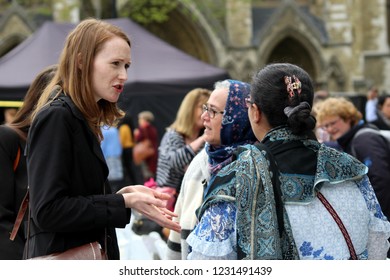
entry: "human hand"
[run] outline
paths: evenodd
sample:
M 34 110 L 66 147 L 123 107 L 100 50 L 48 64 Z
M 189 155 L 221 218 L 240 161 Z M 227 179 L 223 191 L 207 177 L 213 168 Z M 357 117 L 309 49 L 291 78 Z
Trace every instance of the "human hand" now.
M 159 192 L 150 188 L 140 185 L 135 185 L 133 186 L 128 186 L 121 189 L 117 193 L 123 195 L 125 202 L 126 208 L 130 208 L 134 209 L 148 218 L 154 221 L 160 225 L 160 226 L 168 228 L 178 232 L 182 231 L 181 230 L 180 225 L 176 222 L 172 222 L 172 217 L 176 217 L 178 215 L 166 209 L 166 205 L 167 201 L 171 196 L 168 194 Z
M 205 141 L 205 137 L 203 133 L 202 135 L 197 138 L 192 142 L 191 141 L 190 146 L 195 153 L 197 153 L 204 147 Z

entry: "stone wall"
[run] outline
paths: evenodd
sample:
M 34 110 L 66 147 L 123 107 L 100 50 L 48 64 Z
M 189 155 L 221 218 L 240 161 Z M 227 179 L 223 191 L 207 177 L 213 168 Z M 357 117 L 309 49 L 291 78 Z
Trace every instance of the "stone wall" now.
M 298 62 L 310 72 L 318 87 L 337 93 L 342 92 L 364 95 L 369 86 L 376 85 L 381 91 L 390 89 L 390 77 L 387 73 L 390 68 L 390 61 L 387 17 L 388 9 L 387 0 L 356 0 L 352 1 L 330 0 L 297 0 L 263 1 L 251 0 L 230 0 L 215 2 L 226 4 L 217 8 L 225 10 L 225 21 L 221 23 L 213 17 L 213 12 L 202 9 L 199 3 L 206 5 L 207 1 L 198 0 L 196 5 L 187 0 L 174 12 L 168 22 L 146 27 L 151 31 L 173 45 L 206 62 L 228 70 L 232 78 L 248 81 L 255 70 L 274 60 L 294 62 Z M 6 18 L 3 13 L 0 18 L 0 56 L 27 37 L 34 31 L 20 13 Z M 53 7 L 55 21 L 77 21 L 78 0 L 55 0 Z M 262 14 L 262 18 L 255 18 L 254 8 L 267 8 L 273 14 Z M 255 25 L 253 21 L 260 22 L 264 21 L 262 26 Z M 126 0 L 116 2 L 122 7 Z M 96 9 L 99 1 L 93 0 Z

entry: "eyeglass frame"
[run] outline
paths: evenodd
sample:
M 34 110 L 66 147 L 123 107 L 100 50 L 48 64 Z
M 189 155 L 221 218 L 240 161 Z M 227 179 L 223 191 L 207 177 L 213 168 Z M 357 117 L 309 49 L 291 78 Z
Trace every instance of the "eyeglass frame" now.
M 202 104 L 202 111 L 203 113 L 207 112 L 207 114 L 211 120 L 212 119 L 215 118 L 216 113 L 217 114 L 222 114 L 222 116 L 225 112 L 225 110 L 221 111 L 217 111 L 213 109 L 209 106 L 206 104 Z

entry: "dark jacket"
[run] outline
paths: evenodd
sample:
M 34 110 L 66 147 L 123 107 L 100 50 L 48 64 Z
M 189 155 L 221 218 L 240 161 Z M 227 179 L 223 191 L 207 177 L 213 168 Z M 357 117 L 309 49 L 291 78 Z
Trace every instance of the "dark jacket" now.
M 106 250 L 110 259 L 119 259 L 119 251 L 114 227 L 125 227 L 130 220 L 131 211 L 125 208 L 123 196 L 118 194 L 111 194 L 110 189 L 106 187 L 106 195 L 103 195 L 105 182 L 107 181 L 108 169 L 99 142 L 88 126 L 83 116 L 68 96 L 61 96 L 38 114 L 31 127 L 27 143 L 27 156 L 32 223 L 30 232 L 29 249 L 29 257 L 39 256 L 56 252 L 61 252 L 80 245 L 97 240 L 104 247 L 105 230 L 107 227 L 108 242 Z
M 25 240 L 23 222 L 14 241 L 9 239 L 19 208 L 27 189 L 27 176 L 26 161 L 23 154 L 25 142 L 14 130 L 6 126 L 2 125 L 0 128 L 0 260 L 15 260 L 22 259 Z M 14 166 L 18 151 L 20 148 L 20 157 L 17 166 L 14 172 Z
M 390 126 L 385 122 L 384 117 L 383 115 L 378 112 L 377 113 L 377 119 L 375 121 L 369 122 L 374 125 L 379 129 L 382 130 L 390 130 Z
M 383 212 L 390 221 L 390 150 L 386 139 L 382 136 L 374 132 L 363 133 L 354 138 L 355 134 L 361 129 L 370 125 L 365 124 L 360 124 L 355 126 L 344 135 L 337 140 L 344 151 L 354 156 L 368 167 L 368 176 L 377 196 Z M 375 127 L 371 126 L 373 129 L 377 129 Z

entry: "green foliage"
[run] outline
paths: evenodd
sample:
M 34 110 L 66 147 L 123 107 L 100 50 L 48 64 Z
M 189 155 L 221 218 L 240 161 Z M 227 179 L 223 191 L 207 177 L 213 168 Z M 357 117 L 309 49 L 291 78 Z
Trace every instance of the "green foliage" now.
M 135 21 L 141 24 L 145 25 L 151 23 L 161 23 L 167 21 L 169 18 L 169 13 L 173 10 L 178 6 L 178 1 L 174 0 L 130 0 L 121 10 L 118 15 L 121 17 L 130 17 Z
M 41 6 L 47 6 L 51 7 L 51 4 L 52 0 L 18 0 L 16 1 L 19 6 L 26 8 L 35 8 Z M 9 7 L 12 3 L 14 1 L 10 0 L 0 0 L 0 8 L 4 9 Z
M 91 0 L 83 0 L 85 1 L 80 1 L 81 6 L 80 7 L 80 18 L 82 19 L 90 17 L 94 17 L 95 15 L 95 11 L 93 6 L 91 2 Z
M 7 0 L 0 0 L 0 7 L 3 8 L 4 7 L 5 8 L 11 3 Z
M 218 22 L 222 25 L 224 25 L 225 16 L 226 12 L 226 0 L 203 0 L 199 1 L 193 1 L 195 5 L 196 5 L 200 12 L 202 14 L 207 18 L 212 19 Z
M 42 15 L 49 16 L 51 16 L 53 12 L 52 13 L 52 9 L 51 6 L 40 6 L 35 9 L 35 13 Z
M 0 11 L 4 11 L 10 7 L 13 3 L 15 1 L 20 7 L 25 9 L 29 14 L 34 15 L 42 15 L 48 17 L 49 17 L 53 14 L 52 7 L 52 1 L 54 0 L 18 0 L 14 1 L 10 0 L 0 0 Z
M 47 6 L 51 7 L 52 1 L 53 0 L 18 0 L 16 1 L 20 6 L 30 8 L 40 6 Z M 9 2 L 11 1 L 6 1 Z

